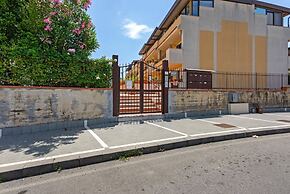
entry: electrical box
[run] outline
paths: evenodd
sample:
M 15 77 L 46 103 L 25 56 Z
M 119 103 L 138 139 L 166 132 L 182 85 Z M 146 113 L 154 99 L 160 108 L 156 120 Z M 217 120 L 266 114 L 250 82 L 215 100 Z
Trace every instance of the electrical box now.
M 238 103 L 239 101 L 239 94 L 237 93 L 229 93 L 229 103 Z

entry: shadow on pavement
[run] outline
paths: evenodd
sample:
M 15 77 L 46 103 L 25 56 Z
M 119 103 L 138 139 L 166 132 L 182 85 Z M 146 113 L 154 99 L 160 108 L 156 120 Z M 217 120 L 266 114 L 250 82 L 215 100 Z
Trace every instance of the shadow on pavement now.
M 16 136 L 7 137 L 0 139 L 0 154 L 6 151 L 18 153 L 18 152 L 22 152 L 27 155 L 31 155 L 35 157 L 45 156 L 47 154 L 58 148 L 59 146 L 73 144 L 78 139 L 80 134 L 85 132 L 82 130 L 57 130 L 53 131 L 41 132 L 35 133 Z

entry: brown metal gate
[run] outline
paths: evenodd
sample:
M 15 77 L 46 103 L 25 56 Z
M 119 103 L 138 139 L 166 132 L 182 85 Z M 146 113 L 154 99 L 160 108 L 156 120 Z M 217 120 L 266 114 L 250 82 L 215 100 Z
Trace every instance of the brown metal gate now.
M 142 61 L 135 61 L 131 64 L 127 65 L 118 65 L 118 56 L 113 56 L 114 61 L 113 70 L 113 84 L 114 108 L 113 115 L 117 116 L 121 114 L 131 114 L 154 113 L 167 113 L 167 101 L 168 89 L 165 83 L 167 78 L 165 70 L 169 69 L 167 61 L 164 61 L 161 67 L 158 67 L 154 64 L 147 64 Z

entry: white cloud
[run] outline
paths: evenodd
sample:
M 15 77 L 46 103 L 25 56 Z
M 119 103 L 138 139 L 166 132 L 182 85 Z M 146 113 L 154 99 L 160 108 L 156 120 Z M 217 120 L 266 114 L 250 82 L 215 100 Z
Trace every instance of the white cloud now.
M 138 39 L 142 38 L 142 35 L 149 33 L 153 31 L 153 29 L 148 26 L 144 24 L 139 24 L 131 20 L 127 19 L 124 22 L 123 28 L 125 36 L 129 37 L 130 38 L 135 40 Z

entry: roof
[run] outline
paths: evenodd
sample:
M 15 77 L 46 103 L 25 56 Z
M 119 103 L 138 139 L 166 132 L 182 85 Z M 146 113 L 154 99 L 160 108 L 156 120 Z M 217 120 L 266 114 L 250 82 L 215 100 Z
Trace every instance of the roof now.
M 143 46 L 138 55 L 142 55 L 146 53 L 162 35 L 163 31 L 169 28 L 170 26 L 179 15 L 180 13 L 189 2 L 191 0 L 176 0 L 175 2 L 163 20 L 159 26 L 160 27 L 156 27 L 146 43 Z M 273 10 L 284 13 L 284 15 L 289 15 L 290 13 L 290 8 L 285 7 L 268 3 L 260 1 L 254 0 L 223 0 L 226 1 L 240 3 L 254 5 L 265 8 Z

